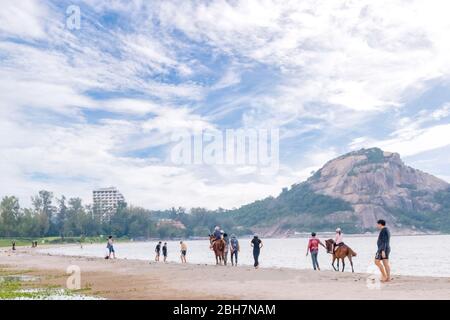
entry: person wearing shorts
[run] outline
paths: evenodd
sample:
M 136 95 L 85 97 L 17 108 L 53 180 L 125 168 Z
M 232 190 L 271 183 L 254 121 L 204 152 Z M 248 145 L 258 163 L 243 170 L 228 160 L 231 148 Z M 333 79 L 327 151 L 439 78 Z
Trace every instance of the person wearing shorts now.
M 181 254 L 181 263 L 187 263 L 186 259 L 187 251 L 187 245 L 182 241 L 180 242 Z
M 391 280 L 389 259 L 391 250 L 390 245 L 390 232 L 386 226 L 386 220 L 378 220 L 377 227 L 380 231 L 379 236 L 377 241 L 377 245 L 378 249 L 375 255 L 375 264 L 379 269 L 382 275 L 381 282 L 388 282 Z
M 163 258 L 165 263 L 167 260 L 168 252 L 167 241 L 162 248 Z
M 113 258 L 116 259 L 114 245 L 113 237 L 111 236 L 108 237 L 107 248 L 109 252 L 109 255 L 107 257 L 109 260 L 111 257 L 112 254 L 113 256 Z
M 160 258 L 161 248 L 162 242 L 160 241 L 157 245 L 155 249 L 155 255 L 156 253 L 155 260 L 157 262 L 159 262 Z

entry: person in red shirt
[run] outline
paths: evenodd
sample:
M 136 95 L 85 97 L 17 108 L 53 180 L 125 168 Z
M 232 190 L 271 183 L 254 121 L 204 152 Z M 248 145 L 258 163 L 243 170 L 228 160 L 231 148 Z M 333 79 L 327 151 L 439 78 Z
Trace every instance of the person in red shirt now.
M 310 239 L 309 239 L 306 256 L 308 256 L 309 252 L 311 253 L 312 261 L 314 270 L 320 270 L 318 259 L 319 245 L 324 246 L 322 247 L 326 248 L 324 244 L 317 238 L 316 237 L 316 233 L 313 232 Z

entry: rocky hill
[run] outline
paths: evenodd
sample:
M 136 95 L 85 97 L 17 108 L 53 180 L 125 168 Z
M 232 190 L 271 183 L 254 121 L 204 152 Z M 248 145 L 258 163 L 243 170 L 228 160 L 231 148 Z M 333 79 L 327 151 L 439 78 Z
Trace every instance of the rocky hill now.
M 338 226 L 345 228 L 349 232 L 364 232 L 373 230 L 377 220 L 381 218 L 386 219 L 394 230 L 420 232 L 435 231 L 450 232 L 450 184 L 431 175 L 405 165 L 397 153 L 385 152 L 376 148 L 352 152 L 330 161 L 305 182 L 294 185 L 289 189 L 285 189 L 277 198 L 269 198 L 242 207 L 232 212 L 234 219 L 243 226 L 267 235 L 287 235 L 297 232 L 316 230 L 321 231 L 331 231 Z

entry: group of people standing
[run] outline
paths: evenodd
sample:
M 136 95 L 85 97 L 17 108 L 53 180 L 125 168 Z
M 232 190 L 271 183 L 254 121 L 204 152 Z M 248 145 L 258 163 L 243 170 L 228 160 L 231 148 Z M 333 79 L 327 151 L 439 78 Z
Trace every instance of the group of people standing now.
M 238 264 L 238 258 L 240 250 L 240 246 L 238 240 L 234 234 L 229 237 L 228 234 L 221 230 L 219 226 L 216 226 L 213 233 L 215 240 L 218 240 L 223 239 L 225 243 L 225 247 L 224 254 L 225 264 L 227 263 L 228 259 L 228 255 L 230 252 L 230 255 L 232 266 L 237 266 Z
M 167 262 L 168 252 L 168 245 L 166 241 L 163 246 L 162 241 L 159 241 L 155 249 L 155 262 L 159 262 L 160 261 L 161 251 L 162 251 L 163 258 L 163 262 Z M 187 263 L 186 257 L 187 255 L 187 245 L 184 241 L 180 241 L 180 255 L 181 263 Z
M 227 263 L 228 259 L 228 253 L 230 253 L 232 266 L 238 266 L 238 259 L 240 248 L 239 241 L 235 235 L 231 235 L 231 238 L 228 237 L 228 234 L 221 230 L 219 226 L 216 226 L 213 235 L 216 241 L 217 240 L 223 239 L 225 243 L 225 250 L 224 254 L 225 264 Z M 253 249 L 254 265 L 255 269 L 259 267 L 259 258 L 261 250 L 263 246 L 262 240 L 260 239 L 258 235 L 255 235 L 251 241 L 251 246 Z
M 319 245 L 320 245 L 326 249 L 328 249 L 326 247 L 320 240 L 317 236 L 315 232 L 313 232 L 310 239 L 309 240 L 307 248 L 306 257 L 310 252 L 312 260 L 313 268 L 315 270 L 316 270 L 320 271 L 320 267 L 318 261 Z M 334 239 L 332 252 L 334 253 L 337 250 L 335 249 L 344 245 L 343 238 L 343 233 L 341 229 L 342 228 L 337 228 L 336 231 L 335 239 Z
M 16 241 L 12 241 L 11 243 L 11 247 L 13 252 L 16 251 Z M 32 241 L 31 249 L 32 248 L 37 248 L 38 244 L 38 241 Z
M 377 251 L 375 255 L 375 263 L 382 275 L 381 281 L 386 282 L 391 281 L 389 258 L 391 249 L 390 246 L 390 232 L 386 226 L 386 220 L 378 220 L 377 227 L 380 230 L 377 242 Z M 234 234 L 229 238 L 227 234 L 217 226 L 214 231 L 213 235 L 216 240 L 224 239 L 225 245 L 225 264 L 228 259 L 228 253 L 230 253 L 232 266 L 237 266 L 240 249 L 240 245 L 237 238 Z M 306 257 L 311 254 L 313 269 L 321 271 L 318 260 L 319 246 L 326 247 L 317 236 L 315 232 L 313 232 L 308 242 Z M 259 257 L 264 244 L 257 234 L 254 236 L 250 243 L 253 251 L 254 267 L 259 269 Z M 162 252 L 164 262 L 167 262 L 168 252 L 168 246 L 167 242 L 163 243 L 159 241 L 155 249 L 155 261 L 159 263 Z M 332 250 L 328 253 L 334 254 L 337 248 L 344 246 L 344 236 L 341 229 L 337 228 Z M 108 239 L 107 246 L 108 253 L 105 259 L 115 258 L 115 254 L 113 238 L 111 235 Z M 180 254 L 181 263 L 187 263 L 186 257 L 187 253 L 187 243 L 180 241 Z
M 389 259 L 391 249 L 390 244 L 390 232 L 386 225 L 386 221 L 382 219 L 377 221 L 377 229 L 379 230 L 379 234 L 377 242 L 377 250 L 375 254 L 375 264 L 379 269 L 382 275 L 381 282 L 389 282 L 391 279 L 391 271 Z M 312 260 L 313 269 L 320 271 L 320 267 L 318 261 L 319 245 L 327 249 L 314 232 L 313 232 L 308 243 L 306 257 L 310 252 Z M 344 239 L 342 229 L 337 228 L 332 250 L 331 254 L 335 254 L 336 249 L 345 245 L 343 239 Z

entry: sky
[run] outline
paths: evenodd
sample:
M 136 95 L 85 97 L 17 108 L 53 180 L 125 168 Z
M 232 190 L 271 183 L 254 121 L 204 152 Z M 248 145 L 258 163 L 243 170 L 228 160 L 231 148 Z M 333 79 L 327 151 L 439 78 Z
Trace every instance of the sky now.
M 386 151 L 398 152 L 406 163 L 450 182 L 450 30 L 450 1 L 404 0 L 296 0 L 195 1 L 183 0 L 91 0 L 77 1 L 3 0 L 0 15 L 0 196 L 15 195 L 27 206 L 32 195 L 43 189 L 53 191 L 55 196 L 80 197 L 89 204 L 93 188 L 114 186 L 120 189 L 129 203 L 151 209 L 178 207 L 232 208 L 279 193 L 282 188 L 302 181 L 332 158 L 359 148 L 379 147 Z M 266 175 L 249 166 L 200 165 L 176 165 L 171 161 L 172 135 L 179 130 L 196 131 L 206 130 L 223 131 L 229 129 L 278 129 L 280 133 L 279 148 L 279 170 Z M 71 5 L 80 8 L 80 28 L 69 27 L 72 16 Z

